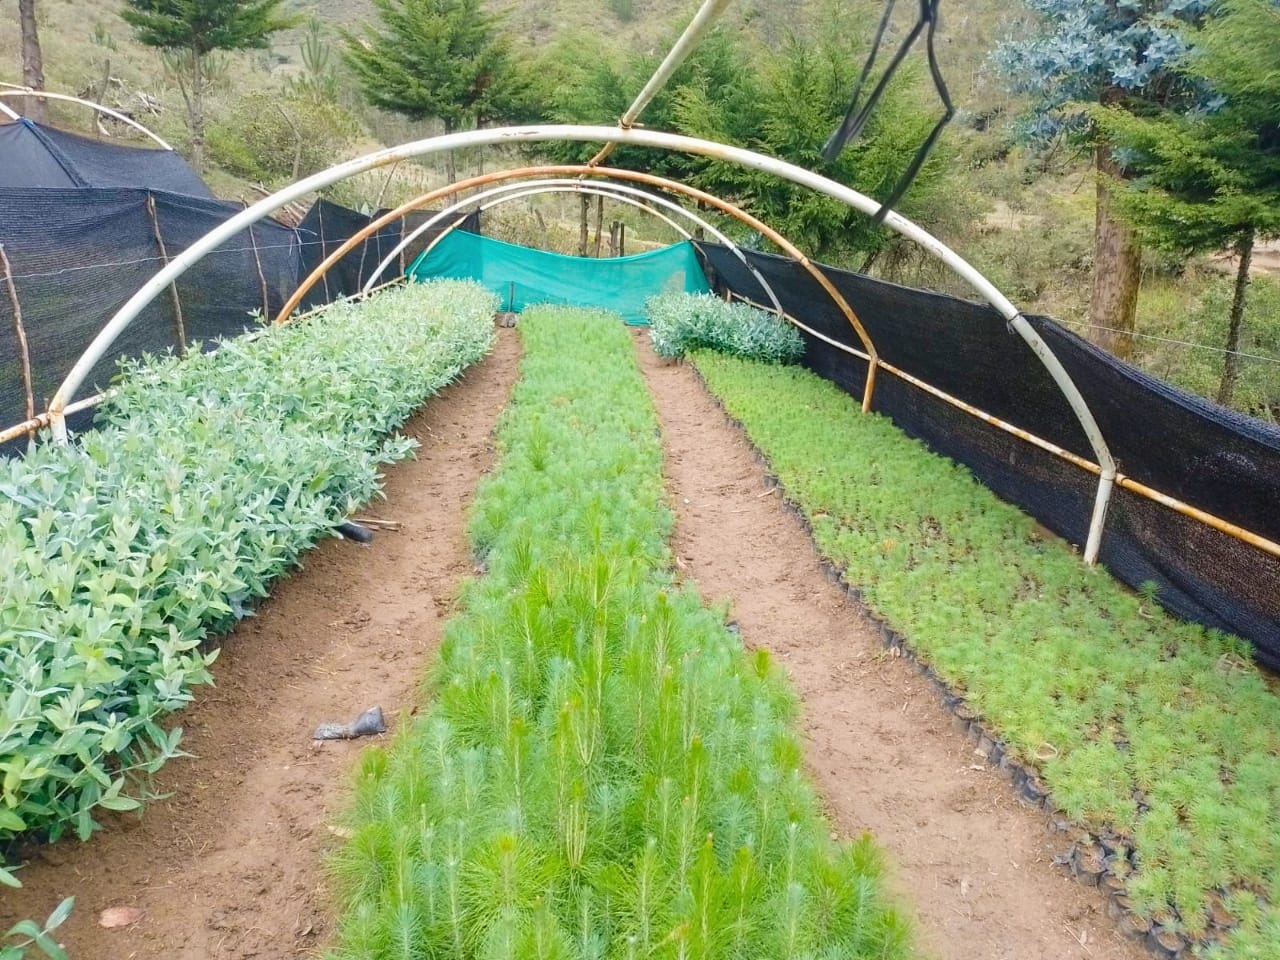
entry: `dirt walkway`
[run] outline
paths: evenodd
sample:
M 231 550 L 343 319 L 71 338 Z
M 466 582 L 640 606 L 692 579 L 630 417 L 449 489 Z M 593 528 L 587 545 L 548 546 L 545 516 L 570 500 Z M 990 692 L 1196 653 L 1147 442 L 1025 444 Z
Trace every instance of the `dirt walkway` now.
M 403 532 L 382 532 L 368 548 L 346 541 L 326 541 L 305 558 L 306 567 L 280 584 L 258 613 L 227 637 L 214 671 L 217 687 L 200 689 L 195 705 L 181 717 L 194 760 L 174 762 L 162 772 L 160 787 L 173 797 L 153 805 L 142 819 L 121 818 L 88 844 L 65 843 L 46 849 L 23 874 L 24 890 L 3 892 L 0 907 L 5 928 L 20 916 L 44 917 L 66 894 L 78 898 L 73 918 L 58 934 L 75 960 L 202 960 L 311 957 L 328 940 L 332 922 L 324 891 L 323 856 L 336 840 L 324 826 L 345 801 L 352 762 L 367 741 L 312 744 L 309 734 L 323 720 L 347 720 L 370 705 L 381 704 L 393 729 L 399 713 L 415 708 L 415 692 L 438 642 L 460 578 L 473 572 L 465 532 L 465 509 L 491 460 L 490 435 L 516 377 L 519 349 L 515 331 L 503 330 L 495 353 L 425 407 L 405 428 L 422 442 L 418 460 L 390 468 L 385 485 L 387 499 L 368 506 L 366 514 L 402 521 Z M 100 910 L 113 905 L 137 906 L 146 914 L 128 930 L 105 930 L 96 925 Z
M 653 356 L 644 333 L 636 332 L 640 360 L 658 406 L 665 446 L 668 486 L 679 518 L 673 545 L 685 571 L 709 601 L 729 599 L 746 643 L 766 646 L 784 663 L 800 696 L 810 766 L 839 829 L 850 836 L 869 830 L 889 853 L 898 894 L 919 919 L 918 940 L 928 955 L 957 960 L 1099 960 L 1146 960 L 1146 953 L 1117 934 L 1101 896 L 1056 873 L 1050 861 L 1057 850 L 1042 813 L 1019 806 L 1009 785 L 980 761 L 967 739 L 955 732 L 932 687 L 907 663 L 886 657 L 878 633 L 828 579 L 806 531 L 771 489 L 742 432 L 731 424 L 686 366 L 666 365 Z

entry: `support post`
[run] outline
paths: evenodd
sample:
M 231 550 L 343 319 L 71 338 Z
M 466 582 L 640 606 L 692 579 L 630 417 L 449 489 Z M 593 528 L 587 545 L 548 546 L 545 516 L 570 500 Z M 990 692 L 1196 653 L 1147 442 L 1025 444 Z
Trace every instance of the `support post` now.
M 601 194 L 597 199 L 595 226 L 594 257 L 598 259 L 601 258 L 602 250 L 602 237 L 604 206 L 604 198 Z
M 1101 473 L 1083 560 L 1088 565 L 1093 567 L 1097 563 L 1108 510 L 1113 493 L 1116 479 L 1115 469 L 1108 471 L 1104 469 Z
M 180 356 L 185 356 L 187 352 L 187 340 L 184 319 L 180 299 L 175 281 L 169 285 L 174 310 L 175 324 Z M 154 196 L 148 193 L 146 206 L 161 259 L 165 266 L 169 266 L 169 260 L 159 225 Z
M 269 292 L 253 226 L 249 226 L 248 230 L 260 284 L 263 306 L 263 318 L 266 323 L 270 318 Z
M 32 420 L 35 416 L 35 404 L 32 373 L 28 341 L 26 336 L 21 307 L 12 273 L 11 265 L 2 243 L 0 243 L 0 266 L 3 266 L 7 289 L 14 314 L 14 324 L 19 350 L 22 372 L 27 420 Z M 31 439 L 35 433 L 34 429 L 27 432 Z

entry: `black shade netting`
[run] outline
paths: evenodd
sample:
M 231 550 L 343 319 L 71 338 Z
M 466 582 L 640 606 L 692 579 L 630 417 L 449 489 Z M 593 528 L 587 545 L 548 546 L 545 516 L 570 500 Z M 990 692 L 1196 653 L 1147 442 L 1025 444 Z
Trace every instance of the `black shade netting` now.
M 104 142 L 24 120 L 0 126 L 0 189 L 35 188 L 142 188 L 211 199 L 213 195 L 204 182 L 179 154 L 171 150 L 142 148 Z
M 110 319 L 168 260 L 242 209 L 236 205 L 193 197 L 138 190 L 40 190 L 0 190 L 0 241 L 8 258 L 28 345 L 36 410 L 41 412 L 77 360 Z M 187 344 L 235 335 L 258 324 L 251 312 L 277 310 L 298 282 L 298 244 L 293 231 L 271 220 L 235 235 L 185 273 L 177 284 L 177 304 L 170 289 L 157 296 L 96 364 L 75 400 L 91 395 L 111 383 L 121 357 L 180 349 L 179 305 Z M 6 285 L 0 285 L 0 423 L 6 426 L 26 420 L 27 406 L 14 307 Z M 68 419 L 73 430 L 86 428 L 92 421 L 91 411 Z M 23 441 L 0 446 L 0 453 L 12 454 L 22 449 Z
M 1124 475 L 1273 541 L 1280 541 L 1280 431 L 1185 393 L 1099 351 L 1046 317 L 1028 319 L 1059 357 L 1089 405 Z M 980 409 L 1089 460 L 1096 459 L 1074 412 L 1039 360 L 994 308 L 947 296 L 905 288 L 833 268 L 821 268 L 852 306 L 884 361 Z M 1250 639 L 1263 663 L 1280 667 L 1280 558 L 1131 492 L 1116 489 L 1105 530 L 1100 559 L 1117 578 L 1135 587 L 1154 581 L 1161 604 L 1179 616 Z M 873 409 L 937 452 L 967 466 L 987 487 L 1075 545 L 1085 541 L 1097 488 L 1097 477 L 965 412 L 883 370 L 876 379 Z M 746 257 L 769 282 L 785 311 L 832 340 L 860 349 L 862 344 L 845 316 L 800 263 L 750 251 Z M 807 333 L 805 365 L 861 399 L 867 363 Z M 720 289 L 768 306 L 771 302 L 759 282 L 728 248 L 704 243 L 700 248 Z
M 301 305 L 305 309 L 329 303 L 337 299 L 357 295 L 383 261 L 407 235 L 433 215 L 433 211 L 413 211 L 401 219 L 391 222 L 362 241 L 337 261 L 305 296 Z M 297 228 L 302 244 L 302 279 L 306 277 L 350 238 L 389 211 L 382 209 L 371 215 L 358 212 L 322 198 L 314 204 Z M 427 230 L 396 257 L 377 282 L 386 282 L 404 274 L 405 269 L 440 232 L 458 218 L 449 218 L 439 227 Z M 479 232 L 479 213 L 471 213 L 464 219 L 461 229 Z

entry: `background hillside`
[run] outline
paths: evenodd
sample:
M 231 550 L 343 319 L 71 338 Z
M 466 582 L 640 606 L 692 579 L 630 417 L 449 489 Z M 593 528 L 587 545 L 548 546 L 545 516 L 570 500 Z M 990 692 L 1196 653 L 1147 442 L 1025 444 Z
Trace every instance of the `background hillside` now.
M 959 177 L 928 225 L 974 262 L 1020 305 L 1079 326 L 1086 311 L 1092 265 L 1093 181 L 1087 158 L 1066 149 L 1035 157 L 1013 145 L 1009 125 L 1019 106 L 987 68 L 989 54 L 1001 38 L 1019 32 L 1026 11 L 1017 3 L 974 0 L 945 4 L 939 54 L 960 113 L 945 139 Z M 270 50 L 221 57 L 220 80 L 209 105 L 209 182 L 222 196 L 244 200 L 327 164 L 377 147 L 439 132 L 433 124 L 414 122 L 364 106 L 351 79 L 341 71 L 339 29 L 356 27 L 373 14 L 370 0 L 312 0 L 293 5 L 316 20 L 277 36 Z M 188 142 L 181 96 L 154 51 L 136 44 L 112 1 L 37 0 L 49 88 L 88 96 L 132 112 L 180 149 Z M 697 5 L 693 0 L 489 0 L 513 46 L 528 58 L 552 57 L 566 77 L 577 77 L 597 56 L 621 61 L 638 53 L 660 57 Z M 1221 370 L 1229 285 L 1226 265 L 1208 258 L 1190 265 L 1164 264 L 1148 256 L 1139 308 L 1140 364 L 1199 393 L 1211 395 Z M 738 0 L 723 25 L 757 50 L 775 49 L 789 31 L 817 39 L 830 21 L 832 0 L 779 3 L 768 0 Z M 572 251 L 577 245 L 576 202 L 550 198 L 526 205 L 512 204 L 491 221 L 491 231 L 508 239 Z M 406 199 L 445 181 L 443 161 L 435 158 L 334 187 L 331 198 L 352 206 L 372 208 Z M 305 69 L 301 47 L 310 34 L 324 46 L 340 80 L 337 98 L 322 110 L 284 113 L 278 94 Z M 1261 275 L 1252 300 L 1246 349 L 1257 356 L 1280 357 L 1280 287 Z M 1280 363 L 1247 361 L 1238 406 L 1254 415 L 1274 420 L 1280 410 Z M 897 281 L 963 292 L 907 247 L 894 247 L 876 263 L 875 271 Z M 0 82 L 21 80 L 16 0 L 0 0 Z M 671 238 L 642 218 L 618 212 L 634 244 L 666 242 Z M 71 129 L 92 130 L 84 111 L 53 108 L 56 122 Z M 492 155 L 456 158 L 460 172 L 507 162 Z M 880 4 L 867 1 L 864 35 L 870 38 Z M 1257 258 L 1259 275 L 1276 265 L 1277 254 L 1263 249 Z M 899 19 L 912 15 L 913 4 L 899 4 Z M 922 108 L 938 109 L 928 90 Z

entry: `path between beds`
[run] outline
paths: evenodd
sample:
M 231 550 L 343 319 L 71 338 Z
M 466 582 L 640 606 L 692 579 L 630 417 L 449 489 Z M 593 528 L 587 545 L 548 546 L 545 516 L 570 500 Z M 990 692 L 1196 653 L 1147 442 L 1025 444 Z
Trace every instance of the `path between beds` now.
M 747 646 L 766 646 L 786 668 L 801 700 L 801 724 L 811 770 L 837 829 L 849 836 L 869 830 L 890 858 L 893 887 L 918 922 L 918 941 L 925 954 L 951 960 L 1026 960 L 1030 958 L 1145 960 L 1147 953 L 1117 933 L 1101 897 L 1057 873 L 1051 861 L 1057 851 L 1043 814 L 1018 805 L 1010 786 L 988 767 L 952 724 L 931 685 L 906 663 L 887 657 L 877 629 L 856 609 L 840 587 L 830 582 L 806 530 L 774 491 L 743 432 L 728 419 L 688 366 L 656 358 L 643 331 L 636 331 L 637 354 L 657 406 L 663 435 L 668 489 L 678 520 L 672 545 L 683 575 L 694 580 L 708 602 L 728 600 Z

